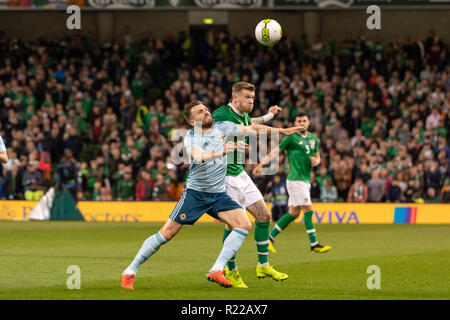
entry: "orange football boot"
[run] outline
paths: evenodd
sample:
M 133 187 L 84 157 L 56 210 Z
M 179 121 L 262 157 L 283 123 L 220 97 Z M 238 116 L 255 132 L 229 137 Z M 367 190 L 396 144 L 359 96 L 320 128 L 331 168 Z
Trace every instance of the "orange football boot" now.
M 233 286 L 232 282 L 229 281 L 225 276 L 225 271 L 223 270 L 221 271 L 209 272 L 206 276 L 206 278 L 210 281 L 218 283 L 220 286 L 228 288 Z
M 121 287 L 124 289 L 129 289 L 133 290 L 134 288 L 133 286 L 135 275 L 131 275 L 123 274 L 122 275 Z

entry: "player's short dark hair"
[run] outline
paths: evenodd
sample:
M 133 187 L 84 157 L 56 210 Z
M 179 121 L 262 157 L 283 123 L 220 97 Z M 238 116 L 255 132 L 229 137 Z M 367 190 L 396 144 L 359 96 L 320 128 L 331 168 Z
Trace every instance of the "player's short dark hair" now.
M 232 94 L 238 93 L 244 90 L 247 90 L 253 92 L 255 91 L 255 86 L 252 84 L 248 82 L 241 81 L 236 83 L 232 86 Z
M 301 112 L 296 115 L 294 120 L 296 120 L 298 118 L 307 117 L 309 120 L 309 117 L 306 113 L 302 112 Z
M 191 111 L 192 108 L 203 103 L 199 100 L 194 100 L 185 105 L 184 112 L 184 116 L 187 121 L 190 121 Z

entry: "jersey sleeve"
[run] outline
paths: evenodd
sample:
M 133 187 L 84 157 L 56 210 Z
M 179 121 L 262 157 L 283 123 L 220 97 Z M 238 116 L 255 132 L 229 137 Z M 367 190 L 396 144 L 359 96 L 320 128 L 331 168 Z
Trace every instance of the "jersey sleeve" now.
M 228 120 L 222 108 L 218 108 L 220 109 L 216 109 L 212 114 L 212 117 L 215 122 L 223 121 L 227 121 Z
M 1 136 L 0 138 L 0 152 L 4 152 L 8 151 L 6 149 L 6 147 L 2 138 Z
M 279 149 L 284 151 L 285 150 L 288 148 L 291 140 L 290 136 L 285 136 L 281 142 L 278 147 L 279 147 Z
M 219 121 L 221 122 L 217 122 L 216 125 L 217 129 L 219 130 L 228 137 L 233 135 L 237 132 L 239 131 L 239 126 L 236 124 L 232 122 L 228 121 Z

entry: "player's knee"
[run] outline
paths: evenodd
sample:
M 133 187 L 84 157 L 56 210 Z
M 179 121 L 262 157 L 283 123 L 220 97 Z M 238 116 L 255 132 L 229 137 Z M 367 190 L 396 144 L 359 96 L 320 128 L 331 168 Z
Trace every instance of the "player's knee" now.
M 239 227 L 241 229 L 243 229 L 249 232 L 250 232 L 252 228 L 252 224 L 249 222 L 242 222 Z
M 289 214 L 295 218 L 298 218 L 300 214 L 300 210 L 293 210 L 295 211 L 290 211 Z
M 255 219 L 255 221 L 259 223 L 263 223 L 270 222 L 271 218 L 271 214 L 268 210 L 264 210 L 261 214 L 256 216 Z
M 247 223 L 242 226 L 242 229 L 246 230 L 246 231 L 250 232 L 251 229 L 252 231 L 252 224 L 249 222 Z
M 161 230 L 160 232 L 161 234 L 167 242 L 171 240 L 175 234 L 170 232 L 171 231 L 165 230 Z
M 303 212 L 307 212 L 312 211 L 312 206 L 303 206 L 302 209 Z
M 177 230 L 173 228 L 162 228 L 160 231 L 161 234 L 167 242 L 171 240 L 176 234 L 178 230 Z

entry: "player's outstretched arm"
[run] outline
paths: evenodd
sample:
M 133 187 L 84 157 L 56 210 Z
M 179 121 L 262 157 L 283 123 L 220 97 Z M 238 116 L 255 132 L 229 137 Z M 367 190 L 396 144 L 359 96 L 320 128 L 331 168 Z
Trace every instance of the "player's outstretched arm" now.
M 263 124 L 273 119 L 275 115 L 281 112 L 282 110 L 281 108 L 276 105 L 271 107 L 270 106 L 268 113 L 265 115 L 261 117 L 253 118 L 251 118 L 251 123 L 254 124 Z
M 299 132 L 300 128 L 301 127 L 282 128 L 278 128 L 262 125 L 256 124 L 252 124 L 248 126 L 238 125 L 239 128 L 237 134 L 248 135 L 253 135 L 257 133 L 258 132 L 263 131 L 273 133 L 281 133 L 285 135 L 290 135 Z
M 0 162 L 5 163 L 7 163 L 8 162 L 8 158 L 7 153 L 5 150 L 4 152 L 0 152 Z
M 278 147 L 276 147 L 267 155 L 262 159 L 261 163 L 260 163 L 254 168 L 253 173 L 255 175 L 259 175 L 261 174 L 261 170 L 264 165 L 272 161 L 273 158 L 279 154 L 280 150 L 280 148 Z
M 201 148 L 192 148 L 190 151 L 190 155 L 193 160 L 194 158 L 194 161 L 199 163 L 212 161 L 217 158 L 223 157 L 225 155 L 230 152 L 232 152 L 238 148 L 238 144 L 234 142 L 227 142 L 222 149 L 214 152 L 207 152 L 205 151 Z

